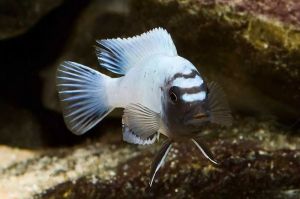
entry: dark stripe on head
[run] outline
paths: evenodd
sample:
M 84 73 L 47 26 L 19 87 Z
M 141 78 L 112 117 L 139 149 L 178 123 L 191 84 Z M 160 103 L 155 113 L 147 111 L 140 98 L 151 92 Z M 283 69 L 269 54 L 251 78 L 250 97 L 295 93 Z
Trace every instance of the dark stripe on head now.
M 193 70 L 192 71 L 190 74 L 177 73 L 173 76 L 172 80 L 174 80 L 174 79 L 182 77 L 187 79 L 188 78 L 193 78 L 197 75 L 201 76 L 200 75 L 198 72 L 199 71 Z
M 182 94 L 186 93 L 190 94 L 197 93 L 201 91 L 202 91 L 200 86 L 195 86 L 197 87 L 185 88 L 180 88 L 181 93 L 184 93 Z

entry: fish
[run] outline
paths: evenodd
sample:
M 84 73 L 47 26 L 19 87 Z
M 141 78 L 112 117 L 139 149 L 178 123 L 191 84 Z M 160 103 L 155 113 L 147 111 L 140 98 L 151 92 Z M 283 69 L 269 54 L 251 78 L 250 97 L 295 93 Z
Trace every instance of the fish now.
M 205 143 L 199 132 L 206 125 L 210 123 L 228 127 L 232 122 L 232 115 L 225 94 L 220 86 L 214 82 L 209 82 L 201 76 L 198 70 L 191 62 L 177 54 L 177 50 L 170 34 L 164 29 L 160 27 L 132 37 L 97 40 L 96 55 L 101 67 L 115 74 L 118 77 L 111 77 L 89 67 L 72 61 L 65 61 L 58 66 L 56 79 L 58 94 L 61 104 L 65 124 L 70 131 L 77 135 L 81 135 L 87 132 L 107 116 L 114 108 L 123 108 L 122 125 L 123 140 L 131 144 L 148 145 L 155 143 L 161 134 L 166 137 L 151 166 L 149 187 L 151 187 L 156 174 L 162 165 L 175 142 L 192 142 L 206 158 L 214 164 L 218 164 L 209 148 Z

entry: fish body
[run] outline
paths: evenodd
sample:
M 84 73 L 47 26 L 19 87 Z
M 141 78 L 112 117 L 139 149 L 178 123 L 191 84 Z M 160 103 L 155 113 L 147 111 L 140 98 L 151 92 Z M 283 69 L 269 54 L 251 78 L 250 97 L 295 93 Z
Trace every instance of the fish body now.
M 163 113 L 163 108 L 162 99 L 164 96 L 164 90 L 163 88 L 166 83 L 166 79 L 171 79 L 176 74 L 190 74 L 197 69 L 187 60 L 179 56 L 173 57 L 162 55 L 156 55 L 141 62 L 139 67 L 134 67 L 128 71 L 125 76 L 111 80 L 113 81 L 109 83 L 109 88 L 107 95 L 109 99 L 108 100 L 113 107 L 125 108 L 131 104 L 141 104 L 146 107 L 159 114 L 160 118 L 164 117 Z M 164 127 L 160 125 L 161 133 L 169 137 L 171 132 L 166 132 Z M 198 85 L 202 80 L 200 79 Z
M 122 118 L 123 140 L 130 143 L 139 144 L 153 144 L 161 133 L 168 137 L 152 164 L 150 185 L 152 184 L 154 177 L 170 150 L 174 141 L 191 140 L 209 160 L 216 164 L 212 154 L 202 141 L 197 136 L 200 128 L 207 123 L 214 123 L 228 126 L 231 122 L 231 115 L 224 94 L 219 86 L 215 83 L 208 83 L 202 77 L 194 65 L 186 59 L 177 55 L 177 50 L 168 32 L 161 28 L 157 28 L 141 35 L 125 39 L 108 39 L 98 41 L 99 46 L 96 51 L 100 65 L 110 71 L 120 75 L 120 77 L 112 78 L 88 67 L 74 62 L 67 61 L 60 65 L 57 72 L 57 85 L 66 125 L 73 133 L 80 135 L 85 133 L 99 122 L 115 108 L 124 108 L 124 113 Z

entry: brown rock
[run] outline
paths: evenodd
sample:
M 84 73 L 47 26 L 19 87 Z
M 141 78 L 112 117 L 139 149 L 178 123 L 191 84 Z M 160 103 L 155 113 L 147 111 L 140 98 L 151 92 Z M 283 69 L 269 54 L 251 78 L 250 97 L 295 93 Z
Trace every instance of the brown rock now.
M 38 22 L 40 19 L 53 9 L 60 5 L 64 1 L 60 0 L 26 0 L 22 1 L 14 0 L 1 0 L 0 3 L 0 40 L 9 38 L 14 37 L 25 32 Z
M 226 92 L 234 112 L 258 115 L 268 115 L 283 120 L 293 120 L 299 117 L 300 103 L 300 84 L 299 79 L 300 54 L 299 13 L 295 10 L 300 4 L 295 0 L 285 1 L 281 0 L 273 1 L 264 0 L 259 3 L 255 1 L 245 1 L 221 0 L 217 1 L 203 0 L 198 1 L 194 0 L 183 1 L 171 0 L 148 0 L 144 1 L 130 1 L 130 12 L 113 13 L 101 12 L 101 8 L 94 1 L 83 13 L 64 53 L 55 65 L 50 70 L 54 72 L 47 72 L 47 77 L 44 99 L 45 106 L 59 111 L 54 83 L 55 69 L 62 60 L 74 60 L 94 67 L 98 66 L 93 47 L 96 39 L 133 36 L 158 26 L 164 27 L 171 33 L 180 55 L 185 57 L 197 66 L 204 77 L 218 82 L 222 85 Z
M 150 164 L 161 142 L 148 147 L 140 147 L 121 142 L 120 127 L 112 132 L 108 130 L 99 140 L 72 147 L 30 151 L 4 147 L 0 147 L 0 152 L 7 153 L 5 160 L 9 160 L 18 154 L 26 154 L 21 159 L 17 158 L 12 162 L 4 164 L 0 167 L 0 196 L 5 196 L 13 198 L 75 198 L 141 198 L 216 198 L 220 197 L 241 198 L 247 197 L 254 198 L 296 198 L 300 196 L 299 190 L 300 178 L 300 139 L 287 134 L 273 127 L 271 123 L 252 120 L 239 120 L 237 124 L 230 129 L 207 129 L 203 132 L 205 139 L 220 165 L 219 167 L 213 167 L 200 153 L 197 148 L 189 143 L 176 144 L 170 153 L 164 166 L 158 173 L 150 190 L 149 181 Z
M 2 112 L 0 116 L 0 144 L 6 144 L 6 145 L 22 147 L 27 148 L 34 148 L 42 146 L 44 142 L 43 140 L 42 129 L 41 125 L 39 121 L 31 111 L 10 105 L 0 100 L 0 108 Z

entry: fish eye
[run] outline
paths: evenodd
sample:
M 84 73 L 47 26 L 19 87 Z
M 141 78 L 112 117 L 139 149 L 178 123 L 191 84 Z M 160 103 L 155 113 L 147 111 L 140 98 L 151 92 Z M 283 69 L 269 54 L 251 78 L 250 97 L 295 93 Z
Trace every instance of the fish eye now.
M 175 93 L 174 92 L 170 92 L 170 95 L 169 93 L 171 101 L 175 103 L 176 101 L 177 103 L 177 97 Z
M 169 91 L 169 96 L 172 102 L 175 103 L 178 101 L 178 98 L 175 90 L 177 90 L 173 87 L 171 87 Z

